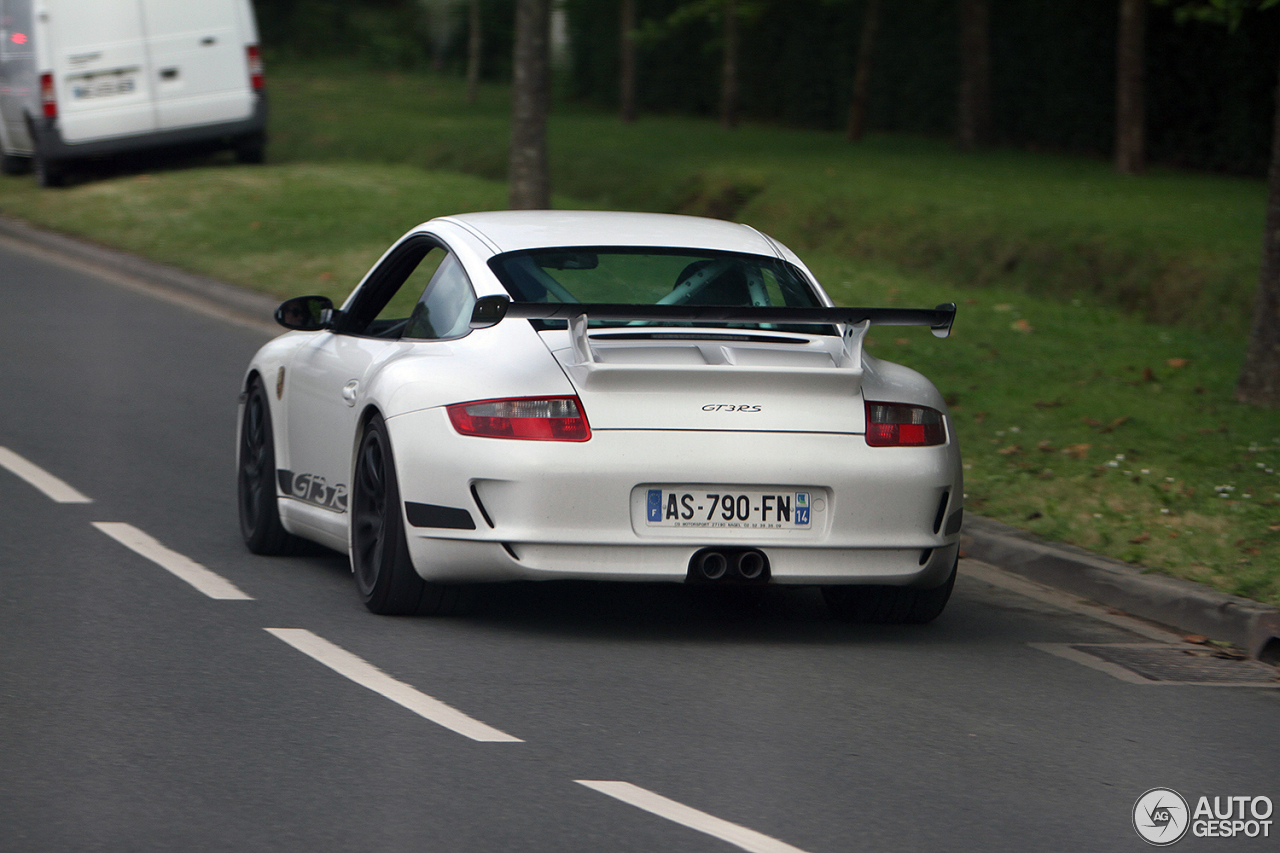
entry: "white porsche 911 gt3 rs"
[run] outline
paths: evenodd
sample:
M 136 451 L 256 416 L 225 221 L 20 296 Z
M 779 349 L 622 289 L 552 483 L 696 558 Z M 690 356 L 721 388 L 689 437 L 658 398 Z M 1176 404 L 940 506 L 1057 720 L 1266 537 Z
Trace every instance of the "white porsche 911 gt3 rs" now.
M 239 417 L 238 500 L 243 538 L 254 553 L 287 553 L 301 537 L 348 553 L 366 607 L 377 613 L 444 612 L 463 582 L 563 578 L 738 584 L 818 585 L 836 616 L 863 621 L 930 621 L 943 610 L 954 582 L 963 500 L 960 454 L 942 396 L 920 373 L 864 354 L 862 342 L 871 324 L 923 325 L 946 337 L 956 312 L 953 303 L 933 309 L 837 308 L 793 252 L 748 226 L 693 217 L 626 213 L 533 211 L 468 214 L 435 219 L 410 231 L 388 250 L 339 309 L 324 297 L 298 297 L 282 303 L 275 316 L 290 332 L 263 346 L 247 368 Z

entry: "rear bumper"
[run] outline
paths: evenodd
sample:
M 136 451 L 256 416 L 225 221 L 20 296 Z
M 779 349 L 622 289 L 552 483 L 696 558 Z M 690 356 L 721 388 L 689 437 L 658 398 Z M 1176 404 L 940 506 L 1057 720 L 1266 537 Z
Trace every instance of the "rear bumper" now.
M 41 118 L 33 120 L 35 141 L 39 151 L 50 160 L 61 162 L 188 145 L 212 144 L 221 147 L 232 147 L 237 140 L 265 135 L 267 119 L 266 95 L 260 95 L 255 100 L 252 115 L 242 120 L 101 139 L 83 143 L 66 143 L 56 122 Z
M 945 580 L 958 549 L 959 529 L 948 530 L 947 519 L 960 520 L 963 475 L 955 443 L 929 448 L 869 448 L 860 434 L 599 430 L 585 443 L 521 441 L 464 437 L 454 432 L 441 408 L 388 419 L 403 501 L 432 507 L 434 512 L 406 515 L 406 529 L 415 565 L 424 578 L 442 580 L 488 580 L 568 577 L 601 579 L 684 580 L 692 553 L 706 546 L 751 546 L 766 552 L 775 584 L 886 583 L 932 586 Z M 816 497 L 810 529 L 656 528 L 647 526 L 635 495 L 651 485 L 715 484 L 726 489 L 805 489 Z

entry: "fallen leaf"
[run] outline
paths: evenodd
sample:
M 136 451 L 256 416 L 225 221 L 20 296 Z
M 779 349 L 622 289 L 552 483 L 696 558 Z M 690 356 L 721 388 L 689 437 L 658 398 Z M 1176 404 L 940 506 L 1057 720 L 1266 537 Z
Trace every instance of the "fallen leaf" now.
M 1151 538 L 1150 534 L 1146 532 L 1142 532 L 1129 540 L 1129 544 L 1141 544 L 1150 540 Z
M 899 346 L 905 346 L 910 345 L 911 341 L 907 338 L 895 338 L 895 344 Z
M 981 424 L 985 422 L 987 415 L 985 412 L 979 412 L 975 413 L 974 418 L 975 423 Z
M 1095 419 L 1088 417 L 1083 417 L 1082 422 L 1087 426 L 1096 428 L 1102 426 L 1101 422 Z
M 1020 318 L 1012 323 L 1010 327 L 1012 330 L 1023 333 L 1029 333 L 1033 331 L 1033 328 L 1029 322 L 1029 321 L 1024 318 Z
M 1036 408 L 1045 409 L 1050 409 L 1059 407 L 1065 405 L 1064 401 L 1059 398 L 1051 401 L 1037 401 L 1033 404 Z
M 1085 443 L 1067 446 L 1063 448 L 1062 453 L 1070 457 L 1081 460 L 1087 458 L 1091 449 L 1091 444 Z
M 1183 637 L 1183 641 L 1192 644 L 1197 644 L 1202 645 L 1208 643 L 1208 636 L 1197 634 L 1190 634 Z
M 997 450 L 997 454 L 1005 456 L 1020 455 L 1023 451 L 1020 445 L 1015 444 L 1002 449 Z
M 1130 420 L 1130 416 L 1124 416 L 1119 418 L 1118 418 L 1100 430 L 1103 434 L 1112 432 Z
M 1180 369 L 1185 367 L 1190 363 L 1188 359 L 1182 358 L 1171 358 L 1166 361 L 1167 366 L 1174 369 Z
M 1048 453 L 1052 452 L 1056 449 L 1048 439 L 1037 442 L 1037 449 L 1043 452 Z
M 1156 377 L 1151 367 L 1144 367 L 1142 377 L 1144 382 L 1156 382 Z

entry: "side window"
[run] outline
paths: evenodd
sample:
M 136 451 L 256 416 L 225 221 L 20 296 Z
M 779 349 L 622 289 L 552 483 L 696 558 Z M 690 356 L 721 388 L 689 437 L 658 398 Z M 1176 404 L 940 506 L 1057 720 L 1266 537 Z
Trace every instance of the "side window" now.
M 403 336 L 407 323 L 417 304 L 446 255 L 444 248 L 432 246 L 414 263 L 412 257 L 406 258 L 403 271 L 397 269 L 403 276 L 403 280 L 363 333 L 370 336 L 396 338 Z
M 460 263 L 453 254 L 449 254 L 439 264 L 417 303 L 413 308 L 401 337 L 420 339 L 439 339 L 457 337 L 467 333 L 476 299 L 470 283 Z
M 338 331 L 345 334 L 392 339 L 397 339 L 402 336 L 413 312 L 448 252 L 428 238 L 417 238 L 404 243 L 372 273 L 351 305 Z

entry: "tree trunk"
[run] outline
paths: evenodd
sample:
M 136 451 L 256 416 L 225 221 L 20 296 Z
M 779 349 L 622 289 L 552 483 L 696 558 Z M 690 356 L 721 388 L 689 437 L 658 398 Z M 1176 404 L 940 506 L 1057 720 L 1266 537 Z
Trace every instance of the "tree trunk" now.
M 1114 167 L 1117 173 L 1131 175 L 1139 174 L 1145 169 L 1145 147 L 1144 68 L 1146 13 L 1146 0 L 1120 0 L 1117 49 L 1116 120 L 1115 155 Z
M 873 54 L 878 21 L 879 0 L 866 0 L 864 8 L 862 24 L 846 132 L 846 139 L 851 142 L 859 141 L 864 134 L 866 111 Z
M 549 92 L 550 0 L 516 0 L 515 38 L 513 62 L 512 127 L 509 176 L 510 188 L 509 206 L 513 209 L 546 209 L 550 207 L 550 184 L 547 155 L 546 132 Z
M 738 77 L 737 64 L 739 47 L 737 0 L 724 0 L 724 45 L 722 71 L 722 82 L 720 108 L 720 123 L 723 128 L 730 129 L 736 128 L 738 121 Z
M 636 46 L 635 39 L 636 17 L 635 0 L 622 0 L 620 10 L 620 53 L 619 76 L 619 116 L 622 122 L 630 123 L 634 121 L 636 113 L 635 95 L 636 89 Z
M 960 55 L 961 77 L 958 93 L 957 120 L 958 143 L 965 151 L 990 144 L 991 105 L 989 23 L 989 0 L 960 0 Z
M 1280 407 L 1280 82 L 1278 80 L 1269 173 L 1269 189 L 1260 276 L 1253 317 L 1253 324 L 1245 360 L 1235 391 L 1236 400 L 1245 403 L 1273 408 Z
M 467 103 L 474 104 L 477 100 L 480 75 L 482 40 L 480 0 L 469 0 L 469 9 L 468 22 L 469 26 L 468 39 L 468 56 L 466 77 L 467 83 Z

